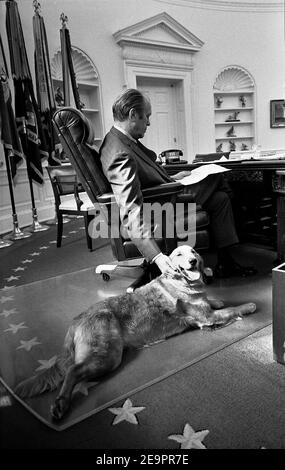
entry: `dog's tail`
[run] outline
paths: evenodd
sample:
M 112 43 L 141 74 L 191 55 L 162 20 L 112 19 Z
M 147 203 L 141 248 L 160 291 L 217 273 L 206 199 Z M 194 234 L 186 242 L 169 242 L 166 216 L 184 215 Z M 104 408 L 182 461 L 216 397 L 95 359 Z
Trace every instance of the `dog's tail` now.
M 67 370 L 74 362 L 73 332 L 69 330 L 66 337 L 64 351 L 57 359 L 55 363 L 49 368 L 40 373 L 29 378 L 19 383 L 14 390 L 15 394 L 22 398 L 32 397 L 43 393 L 49 391 L 55 390 L 63 380 L 64 377 Z

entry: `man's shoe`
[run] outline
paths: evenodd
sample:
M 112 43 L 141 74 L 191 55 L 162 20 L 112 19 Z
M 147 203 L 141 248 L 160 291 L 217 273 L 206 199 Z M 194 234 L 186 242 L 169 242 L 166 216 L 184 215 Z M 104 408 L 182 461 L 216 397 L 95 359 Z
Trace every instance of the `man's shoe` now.
M 244 277 L 252 276 L 258 272 L 256 268 L 252 266 L 242 266 L 235 262 L 227 265 L 219 264 L 218 263 L 214 269 L 214 277 L 219 278 L 225 278 L 237 276 Z

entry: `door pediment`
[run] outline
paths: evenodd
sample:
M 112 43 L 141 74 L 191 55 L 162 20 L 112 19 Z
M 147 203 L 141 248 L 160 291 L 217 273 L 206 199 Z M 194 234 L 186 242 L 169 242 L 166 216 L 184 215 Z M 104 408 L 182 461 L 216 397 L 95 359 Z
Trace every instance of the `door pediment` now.
M 116 32 L 113 36 L 116 42 L 122 47 L 129 45 L 135 45 L 139 46 L 172 50 L 180 50 L 187 51 L 191 53 L 199 51 L 204 43 L 196 36 L 165 12 L 164 12 Z

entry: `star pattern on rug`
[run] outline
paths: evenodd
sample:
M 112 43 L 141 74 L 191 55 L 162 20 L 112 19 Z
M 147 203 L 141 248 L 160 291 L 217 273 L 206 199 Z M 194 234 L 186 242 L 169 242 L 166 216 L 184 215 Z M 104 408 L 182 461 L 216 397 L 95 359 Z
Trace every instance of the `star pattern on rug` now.
M 4 291 L 10 290 L 11 289 L 17 286 L 14 285 L 10 286 L 5 285 L 2 289 Z
M 42 246 L 38 249 L 42 250 L 46 250 L 50 248 L 47 246 Z
M 3 396 L 1 396 L 0 399 L 0 407 L 4 407 L 11 406 L 12 404 L 11 398 L 7 395 Z
M 20 276 L 15 276 L 11 275 L 10 277 L 4 279 L 8 282 L 11 282 L 13 280 L 18 280 Z
M 113 425 L 115 425 L 123 421 L 126 421 L 132 424 L 138 424 L 138 419 L 137 421 L 136 413 L 143 411 L 146 407 L 133 407 L 132 403 L 130 399 L 127 399 L 124 403 L 122 407 L 116 408 L 109 408 L 108 410 L 112 413 L 116 415 L 116 416 L 112 424 Z
M 25 324 L 25 322 L 22 322 L 18 324 L 9 324 L 9 328 L 3 331 L 6 332 L 10 332 L 10 331 L 14 334 L 15 334 L 21 329 L 28 328 Z
M 22 262 L 23 264 L 32 263 L 33 261 L 34 260 L 24 259 L 26 260 L 22 260 Z
M 40 256 L 40 253 L 38 252 L 34 252 L 29 255 L 35 257 L 36 256 Z
M 10 301 L 14 300 L 14 296 L 4 296 L 0 297 L 0 303 L 2 304 L 8 301 Z
M 13 269 L 14 272 L 23 271 L 27 268 L 25 267 L 19 267 L 21 266 L 18 267 Z
M 38 371 L 45 370 L 50 368 L 55 364 L 57 360 L 57 356 L 54 356 L 48 360 L 38 360 L 38 361 L 41 365 L 35 370 Z
M 183 449 L 206 449 L 205 445 L 202 442 L 209 432 L 209 430 L 205 430 L 196 432 L 194 430 L 190 425 L 189 423 L 186 423 L 184 427 L 183 433 L 182 435 L 176 434 L 178 435 L 172 435 L 168 436 L 168 438 L 177 442 L 180 443 L 180 448 Z
M 41 344 L 42 343 L 37 341 L 37 337 L 35 337 L 29 340 L 25 340 L 27 341 L 20 340 L 21 345 L 15 349 L 18 349 L 16 350 L 23 349 L 24 349 L 29 352 L 34 346 Z
M 0 315 L 5 317 L 6 318 L 10 316 L 12 314 L 18 313 L 17 309 L 15 308 L 11 308 L 13 309 L 4 309 L 0 314 Z
M 56 241 L 51 241 L 48 243 L 52 244 L 56 244 Z

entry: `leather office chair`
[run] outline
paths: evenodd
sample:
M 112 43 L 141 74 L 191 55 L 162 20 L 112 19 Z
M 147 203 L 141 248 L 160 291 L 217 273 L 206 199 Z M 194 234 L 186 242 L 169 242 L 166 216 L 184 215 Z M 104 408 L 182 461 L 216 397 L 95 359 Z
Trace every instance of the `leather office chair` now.
M 47 170 L 54 194 L 56 215 L 57 217 L 57 247 L 61 247 L 63 228 L 63 216 L 65 215 L 82 216 L 84 219 L 85 231 L 88 249 L 92 252 L 92 239 L 88 232 L 89 225 L 95 215 L 94 205 L 78 180 L 77 174 L 71 164 L 65 164 L 67 165 L 55 166 L 51 166 L 47 167 Z M 69 198 L 64 196 L 73 196 Z
M 107 224 L 111 230 L 111 213 L 112 205 L 116 204 L 115 199 L 108 181 L 102 172 L 101 165 L 97 149 L 93 146 L 94 136 L 94 131 L 88 119 L 78 110 L 70 107 L 66 107 L 56 111 L 53 118 L 54 124 L 59 136 L 62 146 L 77 174 L 78 178 L 92 202 L 101 205 L 107 215 Z M 142 256 L 135 245 L 131 240 L 125 239 L 121 235 L 111 238 L 111 245 L 114 257 L 119 261 L 118 269 L 130 264 L 127 260 L 137 260 L 138 258 L 143 262 Z M 176 197 L 183 189 L 179 183 L 172 182 L 145 189 L 143 191 L 144 202 L 161 202 L 162 204 L 168 201 L 175 205 Z M 177 241 L 175 237 L 167 238 L 163 232 L 159 239 L 155 239 L 164 253 L 169 254 L 177 245 Z M 203 235 L 203 245 L 206 241 L 206 228 L 208 224 L 208 218 L 205 212 L 201 210 L 200 219 Z M 103 274 L 103 278 L 108 279 L 108 271 L 112 272 L 114 265 L 97 267 L 96 272 Z M 146 271 L 149 272 L 148 265 Z

